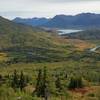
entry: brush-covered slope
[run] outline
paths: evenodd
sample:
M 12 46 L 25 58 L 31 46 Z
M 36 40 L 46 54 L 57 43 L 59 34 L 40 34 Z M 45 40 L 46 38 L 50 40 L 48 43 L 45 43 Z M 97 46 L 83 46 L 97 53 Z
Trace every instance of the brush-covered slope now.
M 66 58 L 66 54 L 70 52 L 69 47 L 67 50 L 67 44 L 64 44 L 62 39 L 59 39 L 57 36 L 53 35 L 49 32 L 49 33 L 44 31 L 44 30 L 39 28 L 33 27 L 28 26 L 20 24 L 17 24 L 13 22 L 8 20 L 1 17 L 0 18 L 0 51 L 2 52 L 6 52 L 8 57 L 9 55 L 10 57 L 10 58 L 15 60 L 16 62 L 19 61 L 35 61 L 33 60 L 39 61 L 44 60 L 49 61 L 53 60 L 52 61 L 64 60 Z
M 19 47 L 28 46 L 34 47 L 35 46 L 41 46 L 41 47 L 45 46 L 43 47 L 47 46 L 52 45 L 51 37 L 50 34 L 47 33 L 41 29 L 34 27 L 35 28 L 27 26 L 18 24 L 16 24 L 8 20 L 1 17 L 0 18 L 0 48 L 6 48 L 16 46 L 21 46 Z

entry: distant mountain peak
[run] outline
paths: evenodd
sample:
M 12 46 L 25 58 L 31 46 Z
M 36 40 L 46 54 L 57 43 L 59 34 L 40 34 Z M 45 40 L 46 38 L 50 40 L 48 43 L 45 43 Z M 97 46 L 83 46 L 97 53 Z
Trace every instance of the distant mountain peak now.
M 26 25 L 39 26 L 48 22 L 50 20 L 44 17 L 40 18 L 36 17 L 32 18 L 25 18 L 15 17 L 17 18 L 13 19 L 14 22 L 19 23 L 26 24 Z
M 54 16 L 53 18 L 49 19 L 42 17 L 44 18 L 36 18 L 38 17 L 30 19 L 29 18 L 27 19 L 15 19 L 12 21 L 19 23 L 21 23 L 34 26 L 42 26 L 46 27 L 59 28 L 83 28 L 96 27 L 100 27 L 100 14 L 91 13 L 87 12 L 88 13 L 82 13 L 75 15 L 66 15 L 62 14 Z

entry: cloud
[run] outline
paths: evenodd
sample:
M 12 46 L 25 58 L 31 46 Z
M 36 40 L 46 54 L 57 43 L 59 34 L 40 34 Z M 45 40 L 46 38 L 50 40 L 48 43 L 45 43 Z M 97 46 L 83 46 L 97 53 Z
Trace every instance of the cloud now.
M 11 18 L 13 18 L 17 16 L 24 17 L 33 17 L 38 16 L 36 17 L 40 16 L 39 17 L 43 16 L 50 17 L 55 16 L 57 14 L 67 14 L 65 15 L 71 14 L 75 14 L 83 12 L 87 12 L 100 13 L 100 0 L 0 0 L 0 15 L 3 16 Z
M 88 1 L 86 2 L 91 1 L 89 2 L 94 1 L 100 1 L 100 0 L 36 0 L 39 1 L 43 2 L 47 2 L 51 3 L 49 2 L 54 3 L 61 3 L 74 2 L 84 2 Z M 35 0 L 30 0 L 33 1 L 37 1 Z

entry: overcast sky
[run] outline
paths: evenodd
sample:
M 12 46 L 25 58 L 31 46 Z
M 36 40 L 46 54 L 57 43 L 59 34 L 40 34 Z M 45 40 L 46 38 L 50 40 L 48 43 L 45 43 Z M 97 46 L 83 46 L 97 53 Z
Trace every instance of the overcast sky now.
M 100 0 L 0 0 L 0 16 L 4 16 L 4 17 L 12 19 L 12 18 L 19 17 L 27 18 L 28 16 L 29 18 L 36 17 L 52 17 L 59 14 L 74 15 L 80 13 L 85 12 L 100 13 Z

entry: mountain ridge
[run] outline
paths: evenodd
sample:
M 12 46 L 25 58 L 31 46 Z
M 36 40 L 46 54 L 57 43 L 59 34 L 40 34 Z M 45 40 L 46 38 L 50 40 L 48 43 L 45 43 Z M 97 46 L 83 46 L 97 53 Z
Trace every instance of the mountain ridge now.
M 30 18 L 24 18 L 16 17 L 13 21 L 17 23 L 27 24 L 28 25 L 35 26 L 39 26 L 43 24 L 47 23 L 47 22 L 49 19 L 42 17 L 44 18 L 36 18 L 38 17 Z
M 39 26 L 54 28 L 83 28 L 96 27 L 100 27 L 100 14 L 90 13 L 79 13 L 81 14 L 73 15 L 65 15 L 63 14 L 54 16 L 53 18 L 38 18 L 26 19 L 28 18 L 24 19 L 20 18 L 20 20 L 13 19 L 13 21 L 17 23 L 21 23 L 34 26 Z

